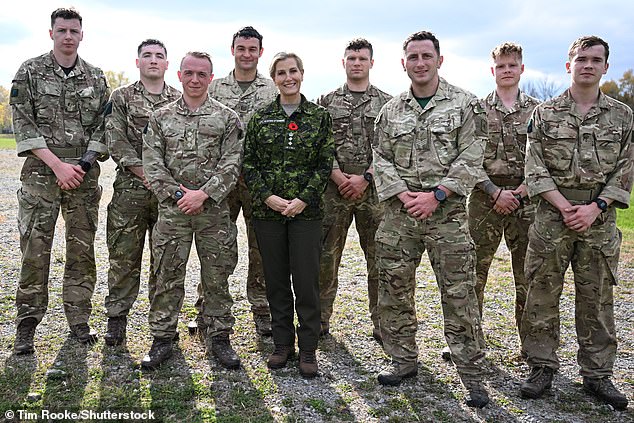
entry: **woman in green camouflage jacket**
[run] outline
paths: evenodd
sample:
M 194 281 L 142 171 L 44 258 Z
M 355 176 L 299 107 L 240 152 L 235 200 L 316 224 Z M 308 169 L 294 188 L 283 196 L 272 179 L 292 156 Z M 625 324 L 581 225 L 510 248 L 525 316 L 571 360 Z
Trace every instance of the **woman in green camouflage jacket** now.
M 295 333 L 293 309 L 297 310 L 298 319 L 297 336 L 300 353 L 299 370 L 302 376 L 309 378 L 317 375 L 316 351 L 320 327 L 319 286 L 319 270 L 322 209 L 321 198 L 327 184 L 334 156 L 334 143 L 331 117 L 325 109 L 307 100 L 300 92 L 304 71 L 301 59 L 293 53 L 277 53 L 270 67 L 270 74 L 279 91 L 277 100 L 255 113 L 248 125 L 245 143 L 244 176 L 252 198 L 254 226 L 263 264 L 268 300 L 270 305 L 275 348 L 267 363 L 270 368 L 283 368 L 295 352 Z

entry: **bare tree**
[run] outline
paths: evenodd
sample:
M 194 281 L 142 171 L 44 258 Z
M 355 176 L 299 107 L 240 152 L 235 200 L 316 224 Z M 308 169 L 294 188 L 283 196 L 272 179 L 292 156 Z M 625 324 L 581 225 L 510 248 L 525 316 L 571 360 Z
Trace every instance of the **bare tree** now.
M 554 97 L 562 93 L 565 89 L 562 84 L 555 81 L 548 77 L 542 77 L 542 78 L 530 80 L 522 84 L 522 89 L 525 93 L 538 99 L 544 101 Z

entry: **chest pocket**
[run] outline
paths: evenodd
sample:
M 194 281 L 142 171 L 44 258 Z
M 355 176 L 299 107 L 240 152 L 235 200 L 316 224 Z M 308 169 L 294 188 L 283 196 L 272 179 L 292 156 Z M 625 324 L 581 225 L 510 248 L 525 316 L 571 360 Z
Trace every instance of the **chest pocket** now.
M 434 148 L 439 162 L 443 165 L 447 165 L 453 162 L 458 155 L 458 151 L 456 141 L 458 126 L 460 121 L 458 116 L 449 115 L 431 122 L 428 129 L 430 141 Z
M 487 141 L 485 147 L 485 151 L 484 155 L 485 159 L 488 159 L 492 160 L 496 158 L 497 154 L 498 145 L 501 140 L 502 132 L 502 126 L 498 120 L 490 120 L 488 123 L 488 132 Z
M 90 86 L 77 91 L 78 104 L 82 125 L 87 126 L 93 125 L 98 119 L 101 100 L 97 92 L 93 86 Z
M 197 153 L 203 157 L 205 162 L 212 162 L 214 167 L 222 153 L 222 140 L 224 135 L 225 127 L 218 119 L 201 118 L 198 125 Z
M 542 152 L 545 164 L 550 169 L 561 171 L 565 171 L 571 168 L 572 161 L 576 147 L 577 138 L 578 134 L 576 130 L 563 125 L 549 127 L 544 133 L 545 136 L 542 142 Z
M 621 137 L 619 129 L 612 129 L 606 131 L 598 132 L 596 135 L 595 146 L 599 167 L 603 173 L 609 173 L 613 171 L 617 163 L 621 148 Z
M 44 123 L 49 124 L 54 123 L 57 119 L 57 114 L 61 107 L 65 107 L 62 103 L 63 99 L 61 95 L 62 91 L 61 86 L 55 83 L 47 83 L 44 80 L 44 83 L 39 83 L 36 88 L 37 95 L 34 106 L 36 123 Z
M 394 164 L 398 167 L 408 169 L 411 167 L 412 157 L 412 151 L 414 146 L 416 135 L 415 127 L 407 125 L 406 126 L 402 126 L 395 129 L 392 135 L 393 143 Z
M 329 112 L 332 118 L 332 126 L 335 143 L 337 147 L 343 145 L 348 137 L 348 133 L 351 119 L 351 113 L 349 110 L 340 108 L 330 108 Z

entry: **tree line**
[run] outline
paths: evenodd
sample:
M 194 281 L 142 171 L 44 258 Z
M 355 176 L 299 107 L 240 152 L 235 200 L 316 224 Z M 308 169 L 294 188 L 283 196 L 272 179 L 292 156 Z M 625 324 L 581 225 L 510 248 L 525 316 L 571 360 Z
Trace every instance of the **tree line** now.
M 608 80 L 601 85 L 601 90 L 606 94 L 628 105 L 634 109 L 634 70 L 628 69 L 619 80 Z M 522 85 L 522 90 L 528 94 L 543 101 L 560 94 L 565 88 L 549 78 L 544 78 L 539 80 L 530 80 Z M 0 133 L 5 134 L 13 133 L 11 109 L 9 105 L 9 101 L 10 89 L 0 86 Z M 114 89 L 118 87 L 129 83 L 129 79 L 125 76 L 124 72 L 106 71 L 105 74 L 110 88 Z

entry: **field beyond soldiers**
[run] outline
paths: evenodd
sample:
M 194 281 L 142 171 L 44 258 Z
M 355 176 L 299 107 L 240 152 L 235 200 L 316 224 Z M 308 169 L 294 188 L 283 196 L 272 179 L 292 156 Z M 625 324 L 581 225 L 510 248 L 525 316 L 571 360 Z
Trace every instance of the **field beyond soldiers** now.
M 266 368 L 266 359 L 273 349 L 271 338 L 261 339 L 256 335 L 246 296 L 246 239 L 243 222 L 239 219 L 239 263 L 230 281 L 236 319 L 233 343 L 243 362 L 240 371 L 226 371 L 207 353 L 202 343 L 188 335 L 186 324 L 195 314 L 194 305 L 199 277 L 199 263 L 193 252 L 188 271 L 185 302 L 179 321 L 180 340 L 172 358 L 158 372 L 141 372 L 139 362 L 149 349 L 152 340 L 147 327 L 147 253 L 145 259 L 141 292 L 128 321 L 127 346 L 107 347 L 102 340 L 106 329 L 104 298 L 107 294 L 108 253 L 105 236 L 106 207 L 112 195 L 114 164 L 110 160 L 102 166 L 101 184 L 104 188 L 96 244 L 98 282 L 93 299 L 91 326 L 101 334 L 98 344 L 87 348 L 69 337 L 61 296 L 64 261 L 63 219 L 59 219 L 51 262 L 49 309 L 35 336 L 36 353 L 31 356 L 12 356 L 15 329 L 15 293 L 20 270 L 20 252 L 16 216 L 21 161 L 10 145 L 0 149 L 0 347 L 0 421 L 28 421 L 47 416 L 53 420 L 73 412 L 82 413 L 77 421 L 117 421 L 113 413 L 129 413 L 127 417 L 152 417 L 159 422 L 412 422 L 416 421 L 465 422 L 634 422 L 634 210 L 619 214 L 624 234 L 619 275 L 621 280 L 615 290 L 615 314 L 620 345 L 613 379 L 631 402 L 627 412 L 616 412 L 583 393 L 576 363 L 576 338 L 574 326 L 574 288 L 569 277 L 561 301 L 561 370 L 556 374 L 553 387 L 542 400 L 525 400 L 519 397 L 519 384 L 528 374 L 528 368 L 519 358 L 519 346 L 513 317 L 514 297 L 512 274 L 505 247 L 499 249 L 487 285 L 483 326 L 487 343 L 487 385 L 492 401 L 484 410 L 473 410 L 463 405 L 463 392 L 453 365 L 442 360 L 439 353 L 445 344 L 438 290 L 426 256 L 418 270 L 416 299 L 419 328 L 417 338 L 420 349 L 419 375 L 396 388 L 379 386 L 375 376 L 389 360 L 371 336 L 372 327 L 367 311 L 365 262 L 354 232 L 349 238 L 340 269 L 339 292 L 331 325 L 331 336 L 320 342 L 318 353 L 320 377 L 306 381 L 299 376 L 296 359 L 291 361 L 286 369 L 272 371 Z

